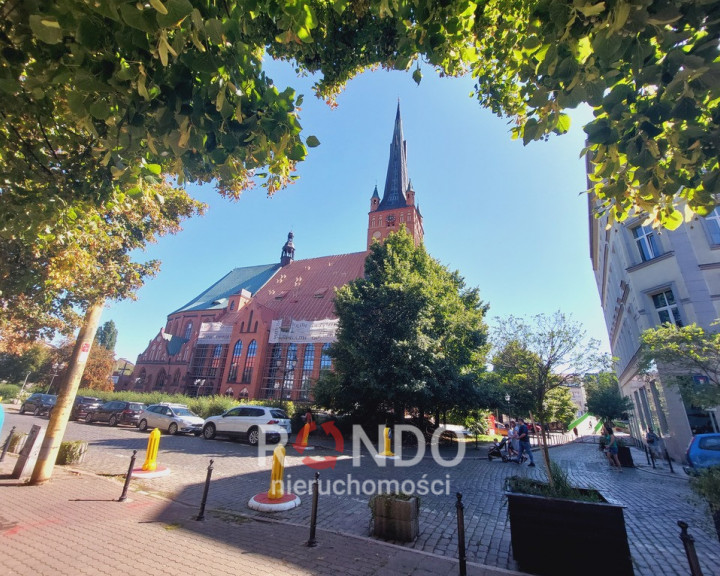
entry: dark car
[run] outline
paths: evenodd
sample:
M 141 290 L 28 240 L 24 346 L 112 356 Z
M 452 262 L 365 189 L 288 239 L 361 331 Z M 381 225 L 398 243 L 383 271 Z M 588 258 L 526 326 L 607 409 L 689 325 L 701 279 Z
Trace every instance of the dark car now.
M 70 418 L 72 420 L 78 420 L 85 419 L 89 410 L 97 408 L 103 403 L 101 399 L 93 397 L 81 396 L 77 396 L 72 408 Z
M 123 424 L 136 426 L 139 420 L 140 413 L 144 410 L 145 405 L 137 402 L 119 401 L 109 401 L 97 407 L 88 409 L 85 418 L 85 423 L 98 422 L 106 422 L 112 426 Z
M 37 416 L 44 414 L 48 414 L 55 405 L 58 397 L 55 395 L 39 393 L 33 393 L 23 402 L 18 413 L 23 414 L 27 412 L 31 412 Z

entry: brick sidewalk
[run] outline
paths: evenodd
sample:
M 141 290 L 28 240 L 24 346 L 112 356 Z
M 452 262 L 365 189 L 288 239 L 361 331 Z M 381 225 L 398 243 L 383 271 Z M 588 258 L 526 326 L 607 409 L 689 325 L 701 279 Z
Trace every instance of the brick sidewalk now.
M 289 575 L 403 575 L 422 576 L 459 574 L 459 565 L 456 560 L 388 544 L 367 538 L 345 536 L 317 530 L 318 547 L 305 547 L 309 534 L 308 527 L 270 521 L 261 521 L 240 515 L 207 514 L 204 522 L 195 521 L 198 511 L 179 503 L 133 491 L 124 503 L 116 502 L 123 488 L 118 481 L 56 467 L 51 481 L 41 486 L 29 486 L 23 481 L 9 479 L 17 457 L 9 454 L 0 465 L 0 566 L 2 574 L 15 576 L 96 574 L 109 572 L 184 575 L 200 572 L 208 574 Z M 507 576 L 520 573 L 468 563 L 467 574 L 474 576 Z

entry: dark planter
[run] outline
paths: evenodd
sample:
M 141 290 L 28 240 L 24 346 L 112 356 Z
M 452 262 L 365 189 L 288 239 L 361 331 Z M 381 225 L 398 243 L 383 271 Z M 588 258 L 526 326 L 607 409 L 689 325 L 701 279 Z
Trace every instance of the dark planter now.
M 628 446 L 618 446 L 618 458 L 622 467 L 627 467 L 631 468 L 635 466 L 634 465 L 632 454 Z
M 373 498 L 370 503 L 373 521 L 373 535 L 382 539 L 405 542 L 413 542 L 419 534 L 419 500 L 415 497 L 400 499 L 394 498 L 390 495 L 381 495 Z
M 546 576 L 608 576 L 630 576 L 634 575 L 623 514 L 623 507 L 604 502 L 586 502 L 507 492 L 513 556 L 521 571 Z

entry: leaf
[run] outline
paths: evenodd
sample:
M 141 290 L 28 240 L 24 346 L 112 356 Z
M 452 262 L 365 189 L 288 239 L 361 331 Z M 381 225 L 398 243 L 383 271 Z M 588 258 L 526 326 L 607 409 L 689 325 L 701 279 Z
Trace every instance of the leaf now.
M 560 133 L 563 134 L 569 131 L 571 124 L 571 117 L 565 114 L 560 114 L 557 122 L 555 130 Z
M 316 136 L 312 135 L 306 139 L 306 145 L 311 148 L 312 148 L 316 147 L 320 145 L 320 141 L 319 140 Z
M 161 166 L 158 164 L 146 164 L 145 166 L 147 170 L 156 175 L 159 175 L 161 172 Z
M 669 214 L 662 214 L 661 219 L 662 225 L 666 228 L 670 230 L 674 230 L 678 228 L 683 222 L 683 218 L 682 214 L 677 210 L 673 209 Z
M 105 101 L 99 100 L 91 104 L 89 108 L 89 113 L 95 118 L 99 120 L 105 120 L 111 115 L 111 111 L 108 105 Z
M 31 15 L 29 19 L 31 29 L 36 37 L 41 41 L 47 44 L 57 44 L 63 41 L 63 32 L 58 21 L 54 17 L 45 15 L 43 16 L 35 15 Z
M 605 9 L 605 2 L 599 2 L 601 3 L 577 7 L 577 10 L 581 12 L 584 16 L 589 17 L 596 16 L 602 13 Z
M 417 85 L 419 85 L 423 77 L 422 72 L 420 68 L 416 68 L 413 73 L 412 76 L 413 80 L 415 81 Z
M 162 3 L 160 0 L 149 0 L 150 5 L 159 13 L 164 15 L 168 14 L 168 10 L 166 8 Z

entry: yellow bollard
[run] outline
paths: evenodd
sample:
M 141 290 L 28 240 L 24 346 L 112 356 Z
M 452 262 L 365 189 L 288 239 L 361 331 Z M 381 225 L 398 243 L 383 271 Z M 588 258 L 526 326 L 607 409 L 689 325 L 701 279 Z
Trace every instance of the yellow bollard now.
M 155 471 L 157 466 L 156 462 L 159 446 L 159 442 L 161 434 L 159 429 L 155 428 L 150 434 L 148 444 L 146 455 L 146 459 L 142 467 L 142 471 Z
M 384 456 L 395 456 L 391 449 L 391 428 L 387 425 L 384 431 L 384 451 L 379 455 Z
M 274 449 L 273 456 L 273 461 L 271 473 L 271 478 L 270 489 L 267 494 L 268 498 L 272 500 L 282 498 L 284 494 L 283 485 L 284 461 L 286 453 L 285 447 L 280 444 Z

